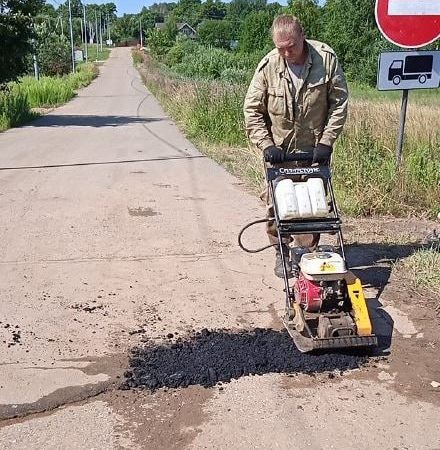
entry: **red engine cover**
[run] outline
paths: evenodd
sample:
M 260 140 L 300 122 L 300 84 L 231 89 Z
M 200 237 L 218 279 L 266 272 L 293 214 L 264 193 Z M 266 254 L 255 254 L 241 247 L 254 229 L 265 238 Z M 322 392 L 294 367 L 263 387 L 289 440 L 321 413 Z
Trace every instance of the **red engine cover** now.
M 312 281 L 307 280 L 301 272 L 298 278 L 295 283 L 294 288 L 295 297 L 296 301 L 300 303 L 304 310 L 310 312 L 319 312 L 321 308 L 322 302 L 322 289 L 319 284 Z

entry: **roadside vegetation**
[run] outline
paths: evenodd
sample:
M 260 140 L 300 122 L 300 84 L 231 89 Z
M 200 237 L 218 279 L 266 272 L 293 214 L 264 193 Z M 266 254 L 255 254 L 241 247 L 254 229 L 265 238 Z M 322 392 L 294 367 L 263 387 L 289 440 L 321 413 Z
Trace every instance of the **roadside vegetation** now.
M 5 26 L 0 27 L 0 40 L 2 44 L 0 50 L 0 132 L 23 123 L 37 116 L 42 109 L 58 106 L 68 101 L 76 95 L 76 90 L 89 84 L 99 74 L 95 60 L 100 61 L 108 58 L 110 50 L 104 46 L 90 25 L 95 16 L 94 11 L 98 5 L 89 5 L 89 32 L 87 37 L 81 32 L 82 28 L 81 20 L 73 20 L 74 44 L 75 50 L 84 49 L 84 40 L 95 40 L 94 44 L 88 44 L 89 63 L 77 60 L 75 73 L 72 73 L 72 54 L 71 45 L 66 33 L 67 16 L 68 12 L 67 3 L 59 6 L 57 10 L 42 0 L 37 0 L 30 2 L 0 1 Z M 77 19 L 82 16 L 83 11 L 81 1 L 72 1 Z M 109 5 L 99 6 L 101 13 L 116 13 L 115 5 L 108 11 Z M 106 14 L 107 22 L 101 25 L 101 35 L 107 33 L 106 25 L 110 17 Z
M 404 160 L 400 170 L 396 170 L 395 151 L 400 106 L 399 99 L 391 99 L 386 96 L 377 97 L 373 88 L 364 87 L 362 98 L 357 98 L 354 89 L 348 122 L 344 132 L 337 144 L 333 163 L 335 186 L 341 209 L 348 215 L 362 215 L 391 214 L 396 216 L 417 215 L 426 218 L 435 216 L 440 210 L 440 105 L 433 103 L 427 106 L 426 99 L 411 98 L 405 140 Z M 259 189 L 263 181 L 262 176 L 260 155 L 247 145 L 245 136 L 242 109 L 246 86 L 245 82 L 232 83 L 221 78 L 215 79 L 185 76 L 150 56 L 139 53 L 135 58 L 144 60 L 144 68 L 141 72 L 147 85 L 163 103 L 170 115 L 180 123 L 189 137 L 205 148 L 207 153 L 234 173 L 245 178 L 252 187 Z M 205 58 L 210 61 L 211 51 L 205 48 Z M 365 100 L 370 90 L 372 100 Z
M 38 116 L 38 111 L 45 108 L 57 107 L 67 102 L 75 96 L 77 90 L 88 85 L 98 75 L 98 68 L 92 63 L 79 65 L 77 71 L 73 74 L 61 76 L 43 76 L 38 80 L 30 76 L 26 76 L 15 82 L 8 83 L 7 89 L 0 93 L 0 132 L 24 123 Z
M 440 248 L 420 249 L 400 263 L 409 275 L 410 280 L 416 289 L 428 290 L 437 301 L 435 308 L 440 313 L 440 300 L 438 297 L 440 293 Z

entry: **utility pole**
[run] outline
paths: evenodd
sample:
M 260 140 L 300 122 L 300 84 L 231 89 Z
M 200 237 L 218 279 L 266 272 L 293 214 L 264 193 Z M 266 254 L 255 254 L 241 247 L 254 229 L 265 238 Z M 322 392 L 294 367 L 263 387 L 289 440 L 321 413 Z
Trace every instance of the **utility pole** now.
M 71 43 L 72 63 L 72 72 L 75 73 L 75 62 L 74 47 L 73 34 L 72 19 L 71 8 L 71 4 L 70 0 L 68 0 L 69 16 L 70 35 Z
M 33 37 L 32 41 L 32 45 L 33 51 L 32 53 L 34 70 L 34 75 L 36 80 L 39 80 L 39 70 L 36 52 L 36 47 L 35 40 Z
M 95 8 L 95 22 L 96 40 L 96 61 L 98 61 L 99 44 L 98 39 L 98 22 L 97 15 L 97 11 Z
M 142 24 L 141 19 L 139 19 L 139 23 L 140 37 L 140 46 L 142 50 L 143 47 L 143 39 Z
M 110 23 L 109 16 L 107 13 L 107 39 L 109 42 L 111 38 L 110 37 Z
M 99 29 L 100 33 L 99 37 L 100 35 L 100 49 L 102 53 L 103 50 L 102 33 L 102 16 L 100 11 L 100 24 Z
M 84 44 L 84 33 L 83 22 L 84 21 L 80 20 L 81 37 L 81 44 Z
M 85 50 L 85 54 L 86 62 L 88 62 L 88 41 L 87 36 L 88 38 L 87 31 L 86 12 L 85 2 L 83 5 L 83 10 L 84 28 L 84 32 Z

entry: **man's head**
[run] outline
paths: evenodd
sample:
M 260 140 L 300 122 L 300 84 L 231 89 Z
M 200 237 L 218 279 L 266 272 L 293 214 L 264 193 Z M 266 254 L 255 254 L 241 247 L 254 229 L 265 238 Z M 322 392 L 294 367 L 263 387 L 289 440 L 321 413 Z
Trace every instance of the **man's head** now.
M 306 47 L 304 43 L 304 31 L 300 23 L 297 18 L 291 15 L 280 15 L 274 19 L 271 30 L 272 38 L 275 46 L 278 50 L 279 54 L 288 62 L 294 64 L 304 64 L 307 53 Z

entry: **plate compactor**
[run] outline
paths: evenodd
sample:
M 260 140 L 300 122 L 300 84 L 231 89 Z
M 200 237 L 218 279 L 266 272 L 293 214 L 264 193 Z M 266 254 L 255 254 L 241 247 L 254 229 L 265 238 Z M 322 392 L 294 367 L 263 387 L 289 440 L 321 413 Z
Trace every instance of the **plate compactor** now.
M 298 349 L 302 352 L 357 347 L 372 347 L 377 345 L 377 338 L 372 332 L 372 327 L 360 280 L 348 269 L 341 226 L 341 220 L 338 213 L 331 181 L 330 166 L 310 166 L 312 154 L 300 152 L 286 155 L 287 164 L 274 167 L 266 164 L 266 176 L 269 193 L 273 203 L 274 217 L 255 221 L 245 226 L 241 231 L 238 238 L 240 247 L 247 252 L 255 253 L 274 246 L 270 245 L 256 250 L 248 250 L 242 243 L 242 235 L 246 229 L 258 223 L 272 221 L 276 223 L 279 244 L 294 235 L 314 233 L 336 235 L 337 241 L 336 246 L 320 245 L 312 252 L 305 248 L 290 247 L 287 253 L 279 249 L 283 263 L 284 280 L 286 301 L 283 323 Z M 286 269 L 292 266 L 292 274 Z

